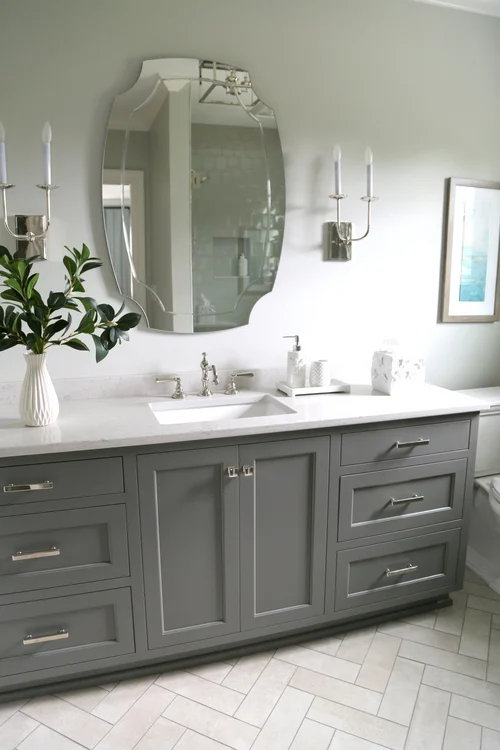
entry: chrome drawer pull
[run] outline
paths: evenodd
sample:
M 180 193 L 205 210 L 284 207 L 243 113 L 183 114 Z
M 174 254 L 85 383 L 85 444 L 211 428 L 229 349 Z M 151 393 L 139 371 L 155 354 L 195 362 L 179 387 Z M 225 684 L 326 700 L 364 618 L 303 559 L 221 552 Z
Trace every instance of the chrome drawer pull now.
M 30 634 L 23 638 L 23 645 L 29 645 L 48 642 L 65 639 L 69 638 L 69 631 L 62 629 L 57 632 L 58 633 L 42 636 L 36 637 Z
M 421 439 L 413 441 L 404 442 L 396 441 L 396 448 L 400 449 L 401 448 L 420 447 L 418 446 L 430 445 L 430 439 L 419 438 Z
M 12 561 L 27 560 L 59 556 L 61 553 L 60 549 L 56 547 L 52 547 L 46 550 L 26 552 L 19 551 L 12 555 Z
M 38 491 L 43 490 L 51 490 L 54 486 L 53 482 L 49 481 L 47 481 L 37 484 L 28 484 L 22 485 L 10 484 L 3 487 L 3 492 L 7 493 L 12 492 Z
M 254 467 L 249 465 L 244 465 L 242 468 L 243 476 L 246 477 L 250 477 L 254 476 Z
M 227 468 L 227 473 L 229 478 L 237 478 L 239 475 L 239 471 L 238 467 L 233 467 L 233 466 Z
M 390 497 L 391 503 L 393 506 L 401 504 L 405 504 L 413 502 L 422 501 L 426 498 L 422 495 L 414 495 L 411 497 L 403 498 L 399 499 L 391 498 Z
M 414 571 L 418 570 L 419 566 L 417 565 L 413 565 L 412 566 L 410 562 L 405 568 L 393 570 L 386 568 L 385 573 L 386 577 L 390 577 L 407 574 Z

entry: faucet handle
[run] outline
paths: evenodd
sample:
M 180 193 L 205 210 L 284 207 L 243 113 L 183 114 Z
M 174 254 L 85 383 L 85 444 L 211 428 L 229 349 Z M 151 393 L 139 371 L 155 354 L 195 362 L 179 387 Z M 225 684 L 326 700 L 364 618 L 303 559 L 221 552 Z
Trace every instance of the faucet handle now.
M 254 377 L 254 373 L 249 371 L 242 372 L 232 373 L 229 377 L 227 385 L 225 392 L 226 395 L 238 395 L 239 392 L 236 386 L 236 377 Z
M 184 392 L 182 385 L 180 376 L 171 376 L 173 377 L 156 378 L 155 382 L 157 383 L 172 382 L 176 382 L 176 387 L 171 397 L 173 399 L 183 399 L 188 398 Z

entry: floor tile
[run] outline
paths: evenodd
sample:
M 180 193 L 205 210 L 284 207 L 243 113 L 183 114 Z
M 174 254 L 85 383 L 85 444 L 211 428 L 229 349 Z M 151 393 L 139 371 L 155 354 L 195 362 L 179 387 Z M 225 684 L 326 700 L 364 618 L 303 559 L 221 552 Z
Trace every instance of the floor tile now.
M 451 652 L 458 652 L 459 640 L 457 636 L 402 622 L 391 622 L 379 626 L 379 632 L 383 633 L 425 645 L 430 646 Z
M 155 680 L 156 676 L 152 675 L 147 677 L 120 682 L 114 689 L 107 694 L 104 698 L 90 713 L 112 724 L 118 722 L 124 715 L 144 693 Z
M 186 671 L 190 673 L 219 684 L 222 682 L 232 669 L 232 665 L 220 662 L 218 663 L 213 663 L 187 669 Z
M 402 657 L 427 664 L 470 676 L 481 678 L 485 678 L 486 674 L 487 662 L 469 657 L 444 651 L 442 650 L 403 640 L 398 654 Z
M 469 595 L 467 602 L 467 607 L 499 615 L 500 613 L 500 601 L 491 600 L 483 597 L 478 597 L 473 595 Z
M 483 728 L 482 733 L 482 741 L 481 750 L 500 750 L 500 733 L 487 728 Z
M 313 700 L 313 696 L 291 687 L 287 687 L 260 733 L 252 746 L 252 750 L 288 750 Z
M 384 692 L 387 686 L 401 643 L 400 639 L 396 637 L 377 632 L 375 635 L 356 681 L 357 685 L 379 692 Z
M 500 687 L 480 679 L 459 675 L 455 673 L 431 666 L 426 666 L 422 680 L 423 684 L 440 688 L 448 692 L 477 700 L 500 707 Z
M 309 649 L 323 653 L 332 656 L 336 656 L 340 647 L 343 642 L 341 638 L 330 637 L 332 638 L 315 639 L 316 640 L 303 644 L 303 646 Z
M 303 722 L 298 731 L 289 750 L 329 750 L 330 744 L 334 733 L 334 729 L 310 720 L 306 718 Z
M 492 628 L 490 634 L 490 642 L 488 658 L 487 680 L 500 685 L 500 631 Z
M 376 631 L 375 627 L 364 629 L 347 633 L 344 638 L 342 643 L 337 653 L 338 657 L 361 665 L 366 657 Z
M 23 707 L 22 712 L 43 724 L 89 749 L 93 749 L 111 728 L 110 724 L 98 717 L 88 713 L 55 696 L 44 696 L 30 701 Z
M 273 658 L 266 667 L 236 712 L 235 717 L 258 727 L 262 727 L 288 684 L 296 669 L 293 665 L 277 660 Z
M 443 750 L 481 750 L 481 727 L 461 720 L 453 717 L 448 717 Z
M 177 696 L 164 713 L 165 717 L 198 733 L 220 742 L 236 750 L 249 750 L 256 738 L 259 732 L 257 728 L 237 719 L 205 706 L 201 705 L 181 696 Z
M 75 742 L 45 726 L 39 725 L 24 741 L 19 744 L 18 750 L 82 750 L 82 745 Z
M 443 608 L 438 611 L 434 628 L 436 630 L 458 636 L 461 635 L 467 600 L 467 594 L 462 591 L 452 593 L 451 597 L 454 605 Z
M 380 717 L 408 726 L 410 724 L 419 690 L 425 665 L 399 657 L 396 661 L 378 713 Z
M 199 734 L 188 729 L 175 747 L 175 750 L 227 750 L 227 746 Z
M 223 681 L 222 685 L 231 689 L 247 694 L 271 659 L 271 653 L 267 652 L 262 654 L 257 654 L 240 658 Z
M 421 627 L 425 627 L 430 629 L 434 629 L 436 622 L 437 616 L 436 612 L 429 612 L 425 613 L 409 617 L 410 618 L 404 618 L 403 622 L 420 626 Z
M 468 581 L 464 581 L 463 591 L 468 594 L 474 595 L 479 597 L 483 597 L 489 599 L 500 601 L 500 595 L 486 584 L 484 583 L 480 584 Z
M 27 703 L 27 700 L 23 700 L 21 701 L 17 701 L 0 705 L 0 725 L 6 721 Z
M 170 672 L 162 675 L 157 679 L 156 684 L 173 692 L 229 715 L 233 715 L 236 710 L 241 703 L 244 696 L 237 692 L 221 685 L 216 684 L 195 675 L 185 672 Z
M 15 750 L 21 742 L 31 734 L 38 726 L 38 722 L 23 713 L 15 713 L 0 726 L 0 746 L 1 750 Z
M 360 669 L 359 665 L 334 657 L 305 648 L 299 647 L 282 648 L 277 651 L 274 658 L 299 666 L 333 677 L 352 683 L 355 681 Z
M 471 699 L 453 694 L 449 712 L 451 716 L 492 729 L 496 731 L 500 732 L 500 708 L 493 706 Z
M 383 746 L 392 750 L 403 750 L 407 729 L 394 723 L 330 701 L 322 698 L 315 697 L 308 713 L 308 718 L 369 741 Z
M 376 715 L 380 706 L 382 695 L 377 692 L 308 670 L 298 667 L 289 684 L 293 687 L 323 698 L 349 706 Z
M 156 685 L 151 685 L 119 722 L 111 730 L 97 746 L 96 750 L 132 750 L 159 718 L 172 701 L 176 698 L 175 694 Z
M 491 614 L 478 610 L 467 608 L 465 615 L 462 634 L 459 649 L 460 654 L 486 660 L 488 656 L 489 643 L 491 620 Z
M 171 750 L 186 731 L 185 728 L 162 717 L 160 717 L 152 726 L 137 745 L 134 750 Z
M 109 692 L 100 687 L 90 688 L 68 691 L 57 694 L 57 696 L 82 709 L 89 712 L 97 706 L 109 694 Z
M 345 733 L 340 731 L 337 731 L 330 746 L 329 746 L 328 750 L 386 750 L 383 746 Z M 312 745 L 308 750 L 313 750 Z
M 423 685 L 420 689 L 410 727 L 405 750 L 441 750 L 445 732 L 451 695 L 447 692 Z
M 120 683 L 117 682 L 113 682 L 115 683 L 111 683 L 101 684 L 100 687 L 108 692 L 112 690 Z

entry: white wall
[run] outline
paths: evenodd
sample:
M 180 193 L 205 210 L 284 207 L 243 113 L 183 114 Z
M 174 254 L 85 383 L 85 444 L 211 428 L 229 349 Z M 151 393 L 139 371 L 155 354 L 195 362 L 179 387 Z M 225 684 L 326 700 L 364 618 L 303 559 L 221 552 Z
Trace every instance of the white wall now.
M 403 0 L 255 0 L 243 6 L 234 0 L 43 0 L 2 0 L 0 35 L 0 113 L 8 134 L 9 176 L 19 187 L 9 195 L 12 213 L 40 210 L 40 192 L 32 186 L 41 178 L 40 133 L 46 118 L 53 126 L 53 176 L 62 187 L 54 196 L 55 223 L 51 241 L 53 259 L 61 258 L 63 245 L 87 242 L 106 262 L 89 287 L 95 296 L 113 301 L 116 297 L 106 253 L 101 212 L 100 175 L 104 135 L 113 97 L 136 81 L 142 58 L 185 55 L 230 61 L 250 70 L 258 93 L 276 110 L 286 163 L 288 215 L 282 261 L 274 293 L 257 304 L 248 327 L 219 333 L 183 336 L 141 331 L 96 368 L 92 356 L 70 351 L 53 351 L 51 370 L 56 377 L 134 373 L 196 368 L 202 349 L 219 366 L 278 366 L 285 362 L 284 334 L 300 333 L 311 356 L 340 356 L 344 363 L 337 373 L 366 382 L 372 350 L 382 338 L 402 332 L 423 342 L 430 381 L 456 388 L 499 383 L 500 325 L 436 325 L 441 246 L 444 179 L 451 176 L 500 179 L 500 20 Z M 376 191 L 382 200 L 375 207 L 373 235 L 354 249 L 354 261 L 345 264 L 323 263 L 322 225 L 331 212 L 331 149 L 335 141 L 342 142 L 349 216 L 362 223 L 363 151 L 368 142 L 376 155 Z M 0 380 L 21 379 L 24 368 L 20 349 L 0 355 Z M 41 269 L 46 287 L 56 288 L 63 278 L 59 265 L 47 262 Z M 34 33 L 23 43 L 27 20 Z

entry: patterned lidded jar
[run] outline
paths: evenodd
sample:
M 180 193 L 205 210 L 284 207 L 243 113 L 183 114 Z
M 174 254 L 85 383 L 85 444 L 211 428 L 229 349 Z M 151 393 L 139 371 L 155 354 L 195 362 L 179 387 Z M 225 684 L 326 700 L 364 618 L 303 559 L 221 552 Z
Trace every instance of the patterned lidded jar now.
M 424 360 L 419 357 L 412 356 L 397 349 L 383 350 L 374 352 L 371 371 L 372 389 L 391 395 L 406 392 L 409 387 L 424 382 L 425 374 Z

